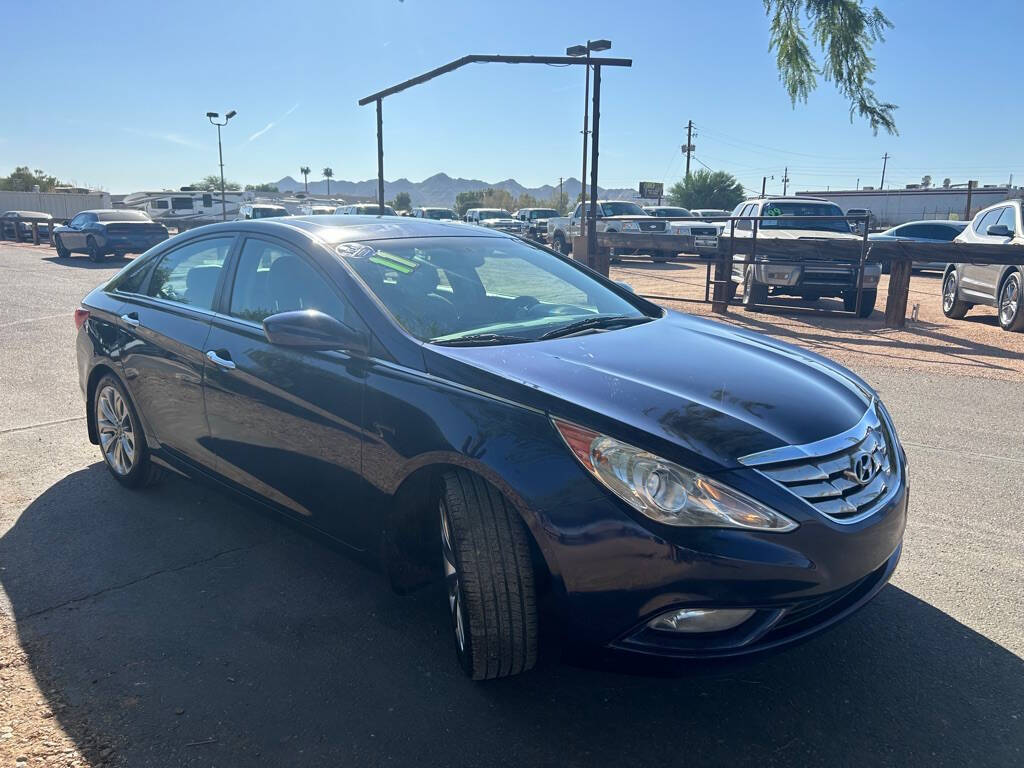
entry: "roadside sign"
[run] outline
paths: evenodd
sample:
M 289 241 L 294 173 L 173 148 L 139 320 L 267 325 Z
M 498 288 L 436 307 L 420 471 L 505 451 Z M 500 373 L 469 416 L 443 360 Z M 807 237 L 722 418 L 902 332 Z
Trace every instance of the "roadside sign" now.
M 639 194 L 642 199 L 660 199 L 663 195 L 663 183 L 659 182 L 649 182 L 641 181 L 639 184 Z

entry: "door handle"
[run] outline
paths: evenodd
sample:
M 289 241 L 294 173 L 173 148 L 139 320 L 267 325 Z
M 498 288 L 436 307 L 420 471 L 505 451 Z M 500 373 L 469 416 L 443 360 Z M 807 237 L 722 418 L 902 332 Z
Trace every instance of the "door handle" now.
M 211 350 L 206 353 L 207 358 L 216 365 L 226 370 L 234 370 L 236 367 L 235 363 L 229 359 L 225 359 L 219 356 L 216 351 Z
M 121 320 L 127 325 L 134 328 L 141 325 L 140 321 L 138 318 L 137 313 L 133 312 L 127 314 L 121 315 Z

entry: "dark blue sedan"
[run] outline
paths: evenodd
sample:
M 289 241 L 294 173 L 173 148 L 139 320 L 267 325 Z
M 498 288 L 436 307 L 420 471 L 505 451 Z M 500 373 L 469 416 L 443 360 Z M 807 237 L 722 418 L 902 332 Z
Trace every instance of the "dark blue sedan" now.
M 80 212 L 64 225 L 54 227 L 54 244 L 59 258 L 65 258 L 76 252 L 86 253 L 93 262 L 101 262 L 108 254 L 121 258 L 130 253 L 141 253 L 168 238 L 168 230 L 161 224 L 153 221 L 145 212 L 128 209 L 104 209 Z
M 314 217 L 224 223 L 198 229 L 155 247 L 85 298 L 76 315 L 79 374 L 87 404 L 88 432 L 117 482 L 134 488 L 155 480 L 163 468 L 210 480 L 320 531 L 358 551 L 379 556 L 394 587 L 404 592 L 443 578 L 457 657 L 466 673 L 479 680 L 523 672 L 536 662 L 539 623 L 549 622 L 569 652 L 595 649 L 682 658 L 726 657 L 782 646 L 836 623 L 870 600 L 886 584 L 900 556 L 908 499 L 905 455 L 877 393 L 855 375 L 821 357 L 758 335 L 663 309 L 566 258 L 508 235 L 457 224 L 390 217 Z

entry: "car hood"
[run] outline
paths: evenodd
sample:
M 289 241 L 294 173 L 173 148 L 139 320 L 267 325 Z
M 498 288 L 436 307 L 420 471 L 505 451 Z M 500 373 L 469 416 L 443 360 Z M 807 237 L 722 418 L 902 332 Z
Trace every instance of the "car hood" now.
M 569 419 L 665 455 L 673 453 L 699 470 L 735 468 L 743 455 L 786 445 L 810 443 L 845 431 L 861 419 L 872 397 L 871 389 L 851 373 L 824 358 L 763 336 L 669 311 L 666 316 L 638 326 L 533 343 L 480 347 L 425 346 L 427 366 L 430 373 Z

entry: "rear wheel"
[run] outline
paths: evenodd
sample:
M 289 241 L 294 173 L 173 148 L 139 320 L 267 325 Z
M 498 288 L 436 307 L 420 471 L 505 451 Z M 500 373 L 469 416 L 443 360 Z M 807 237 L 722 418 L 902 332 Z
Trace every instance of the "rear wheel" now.
M 151 483 L 159 477 L 159 469 L 150 459 L 143 430 L 137 414 L 121 383 L 111 374 L 102 378 L 96 387 L 93 401 L 96 429 L 102 454 L 108 469 L 117 481 L 127 487 L 140 487 Z
M 858 314 L 858 318 L 868 318 L 872 314 L 877 298 L 877 289 L 865 290 L 861 292 L 861 305 Z M 845 310 L 849 312 L 854 312 L 857 308 L 857 291 L 846 291 L 842 296 Z
M 565 256 L 568 252 L 567 244 L 564 236 L 559 233 L 554 236 L 552 245 L 553 249 Z
M 55 237 L 54 243 L 58 258 L 65 258 L 70 257 L 71 253 L 64 245 L 59 235 Z
M 457 657 L 466 674 L 476 680 L 509 676 L 531 669 L 536 662 L 538 641 L 534 578 L 527 534 L 522 520 L 498 490 L 478 476 L 464 470 L 455 470 L 445 474 L 439 501 L 440 528 L 445 582 Z
M 87 252 L 90 260 L 96 263 L 102 262 L 104 260 L 104 256 L 94 238 L 90 236 L 87 240 Z
M 1022 282 L 1021 274 L 1016 271 L 1007 276 L 1000 289 L 998 304 L 1000 326 L 1005 330 L 1016 332 L 1024 330 L 1024 305 L 1021 300 Z
M 942 308 L 945 316 L 952 319 L 962 319 L 966 314 L 969 309 L 969 303 L 962 301 L 959 297 L 958 286 L 958 274 L 955 269 L 951 269 L 946 275 L 943 282 L 942 293 Z
M 750 311 L 754 311 L 757 305 L 763 304 L 767 301 L 768 295 L 768 286 L 763 284 L 756 283 L 754 279 L 754 272 L 753 267 L 748 267 L 745 273 L 745 277 L 743 285 L 742 304 L 745 310 Z

